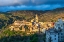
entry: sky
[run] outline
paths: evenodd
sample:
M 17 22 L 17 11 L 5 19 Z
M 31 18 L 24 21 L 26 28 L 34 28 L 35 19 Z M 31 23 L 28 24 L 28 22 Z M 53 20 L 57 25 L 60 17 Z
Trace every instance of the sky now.
M 0 0 L 0 13 L 2 11 L 3 12 L 15 10 L 52 10 L 53 9 L 60 8 L 64 7 L 64 0 Z

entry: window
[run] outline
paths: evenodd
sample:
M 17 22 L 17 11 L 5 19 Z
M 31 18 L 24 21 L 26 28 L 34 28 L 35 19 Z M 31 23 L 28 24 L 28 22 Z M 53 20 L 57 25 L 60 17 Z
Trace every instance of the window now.
M 63 24 L 64 26 L 64 23 Z
M 60 26 L 60 24 L 57 25 Z
M 63 35 L 63 33 L 60 34 Z
M 57 28 L 62 29 L 60 27 Z
M 59 36 L 59 33 L 58 34 Z
M 63 38 L 63 36 L 60 37 Z
M 56 41 L 56 38 L 55 39 Z
M 59 36 L 58 37 L 59 39 Z

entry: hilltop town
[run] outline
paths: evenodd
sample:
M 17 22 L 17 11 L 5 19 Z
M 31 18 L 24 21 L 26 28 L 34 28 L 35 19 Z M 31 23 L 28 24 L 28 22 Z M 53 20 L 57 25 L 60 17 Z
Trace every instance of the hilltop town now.
M 58 42 L 59 42 L 63 41 L 64 37 L 64 31 L 63 33 L 64 28 L 63 30 L 64 26 L 63 28 L 64 20 L 64 10 L 60 11 L 62 10 L 59 11 L 57 10 L 54 10 L 50 11 L 45 11 L 47 12 L 39 11 L 16 11 L 4 13 L 6 12 L 3 13 L 0 13 L 0 41 L 2 42 L 6 42 L 4 41 L 9 42 L 19 42 L 17 41 L 22 42 L 55 42 L 53 41 Z
M 39 19 L 37 14 L 36 14 L 34 19 L 31 19 L 31 21 L 29 22 L 25 20 L 20 21 L 20 20 L 16 20 L 16 21 L 14 21 L 14 23 L 9 27 L 12 32 L 14 30 L 14 31 L 26 31 L 26 32 L 29 31 L 29 32 L 37 32 L 40 31 L 40 32 L 45 32 L 45 30 L 47 30 L 51 28 L 54 26 L 54 22 L 39 22 L 38 18 Z M 26 30 L 27 30 L 27 31 Z
M 35 33 L 40 32 L 38 33 L 46 34 L 46 38 L 45 41 L 48 42 L 63 42 L 64 40 L 64 19 L 63 21 L 60 17 L 55 23 L 53 22 L 39 22 L 38 19 L 38 15 L 36 14 L 34 19 L 32 19 L 30 20 L 32 21 L 28 22 L 25 20 L 21 21 L 17 20 L 8 28 L 12 31 L 23 31 L 27 33 L 27 34 L 32 32 Z M 44 42 L 44 41 L 43 40 L 43 42 Z

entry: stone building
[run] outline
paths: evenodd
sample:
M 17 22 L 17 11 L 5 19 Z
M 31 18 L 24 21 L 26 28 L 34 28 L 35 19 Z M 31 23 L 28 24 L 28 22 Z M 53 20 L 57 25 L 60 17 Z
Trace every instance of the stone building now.
M 31 32 L 38 32 L 40 28 L 40 31 L 44 30 L 44 28 L 49 29 L 49 28 L 54 26 L 53 23 L 54 22 L 40 22 L 38 21 L 38 17 L 36 13 L 34 20 L 33 18 L 30 22 L 25 21 L 27 20 L 20 21 L 18 20 L 13 23 L 10 27 L 11 32 L 12 30 L 19 31 L 25 31 L 25 30 L 24 26 L 27 25 L 28 26 L 28 30 Z

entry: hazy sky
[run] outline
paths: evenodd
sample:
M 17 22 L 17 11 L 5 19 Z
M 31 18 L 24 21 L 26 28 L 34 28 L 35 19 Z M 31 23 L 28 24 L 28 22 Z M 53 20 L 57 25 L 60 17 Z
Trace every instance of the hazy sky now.
M 15 10 L 49 10 L 57 8 L 64 7 L 64 1 L 62 0 L 0 0 L 0 11 L 4 11 Z

